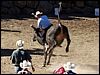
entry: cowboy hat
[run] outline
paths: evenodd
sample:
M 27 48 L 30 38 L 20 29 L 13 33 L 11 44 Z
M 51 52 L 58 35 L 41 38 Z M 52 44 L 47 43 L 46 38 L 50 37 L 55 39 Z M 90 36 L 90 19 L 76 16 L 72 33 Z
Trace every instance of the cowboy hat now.
M 35 15 L 36 18 L 37 16 L 43 14 L 43 12 L 37 11 Z
M 31 67 L 31 63 L 28 61 L 24 60 L 24 61 L 20 63 L 20 67 L 24 69 L 29 68 Z
M 19 39 L 16 43 L 16 45 L 19 49 L 23 49 L 24 41 L 20 40 Z
M 75 68 L 75 64 L 71 63 L 72 62 L 67 62 L 67 64 L 64 64 L 64 67 L 65 71 L 70 70 L 74 71 Z

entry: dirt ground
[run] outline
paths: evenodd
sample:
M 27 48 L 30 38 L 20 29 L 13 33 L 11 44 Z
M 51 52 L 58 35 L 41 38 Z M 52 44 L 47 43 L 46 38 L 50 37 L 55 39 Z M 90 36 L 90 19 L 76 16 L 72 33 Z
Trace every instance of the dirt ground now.
M 14 66 L 12 66 L 10 59 L 9 60 L 11 54 L 14 49 L 16 49 L 16 41 L 20 39 L 24 40 L 25 42 L 24 49 L 28 51 L 31 55 L 32 57 L 32 61 L 35 68 L 35 72 L 32 73 L 35 74 L 52 74 L 53 70 L 57 68 L 63 66 L 63 64 L 65 64 L 69 61 L 75 64 L 76 65 L 75 72 L 79 74 L 99 74 L 99 18 L 91 18 L 79 17 L 77 18 L 71 19 L 61 20 L 62 24 L 68 27 L 70 35 L 71 41 L 70 47 L 69 48 L 69 52 L 67 53 L 65 52 L 65 48 L 67 44 L 65 39 L 63 43 L 62 42 L 62 47 L 56 47 L 54 50 L 53 57 L 52 55 L 51 61 L 51 65 L 46 66 L 45 68 L 43 67 L 42 66 L 44 57 L 43 56 L 43 48 L 37 41 L 35 42 L 32 41 L 33 31 L 31 27 L 30 28 L 30 24 L 34 24 L 36 27 L 36 20 L 34 19 L 24 19 L 20 20 L 16 19 L 10 19 L 6 20 L 2 19 L 1 22 L 1 74 L 14 74 Z M 55 19 L 50 19 L 53 24 L 56 25 L 57 25 L 57 20 Z M 14 31 L 14 30 L 18 30 L 19 31 Z

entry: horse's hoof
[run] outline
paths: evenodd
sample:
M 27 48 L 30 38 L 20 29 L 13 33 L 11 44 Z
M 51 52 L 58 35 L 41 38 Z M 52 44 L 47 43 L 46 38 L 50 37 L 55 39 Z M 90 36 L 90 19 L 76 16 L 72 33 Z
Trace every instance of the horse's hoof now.
M 45 67 L 45 65 L 41 66 L 44 67 Z
M 50 65 L 48 62 L 47 65 Z
M 58 47 L 63 47 L 60 45 L 58 45 Z
M 67 54 L 69 51 L 66 51 Z
M 66 53 L 69 52 L 68 48 L 67 50 L 66 48 Z
M 50 65 L 52 64 L 48 64 L 46 65 Z
M 47 64 L 47 65 L 51 65 L 49 61 Z
M 61 45 L 58 47 L 63 47 Z
M 66 53 L 69 52 L 69 47 L 66 48 Z

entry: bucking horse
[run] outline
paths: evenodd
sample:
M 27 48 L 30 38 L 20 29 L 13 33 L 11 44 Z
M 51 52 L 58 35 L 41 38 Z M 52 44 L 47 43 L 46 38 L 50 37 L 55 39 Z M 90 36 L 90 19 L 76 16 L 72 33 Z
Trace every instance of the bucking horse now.
M 32 25 L 31 26 L 34 30 L 35 31 L 35 35 L 37 39 L 38 42 L 44 47 L 43 52 L 44 50 L 44 60 L 43 67 L 45 67 L 45 66 L 50 64 L 50 59 L 53 53 L 53 51 L 56 46 L 60 46 L 61 44 L 64 40 L 65 38 L 67 41 L 66 52 L 70 51 L 69 50 L 69 46 L 71 41 L 70 38 L 69 34 L 68 29 L 66 26 L 62 25 L 62 22 L 61 24 L 60 19 L 58 15 L 58 25 L 53 25 L 47 30 L 46 37 L 46 43 L 43 42 L 41 37 L 39 35 L 39 31 L 38 33 L 37 28 Z M 56 33 L 55 31 L 56 29 Z

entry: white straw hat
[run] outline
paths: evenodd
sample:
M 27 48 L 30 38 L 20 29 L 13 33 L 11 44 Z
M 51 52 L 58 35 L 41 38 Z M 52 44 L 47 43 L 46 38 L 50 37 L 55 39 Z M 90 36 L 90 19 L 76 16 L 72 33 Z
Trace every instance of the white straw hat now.
M 21 64 L 20 62 L 20 67 L 24 69 L 29 68 L 31 67 L 31 63 L 28 61 L 24 60 Z
M 16 43 L 16 45 L 19 49 L 23 49 L 24 41 L 20 40 L 19 39 Z
M 71 63 L 72 62 L 67 62 L 67 64 L 64 64 L 64 67 L 65 71 L 70 70 L 74 71 L 75 68 L 75 64 Z
M 37 11 L 35 15 L 36 18 L 37 16 L 43 14 L 43 12 Z

